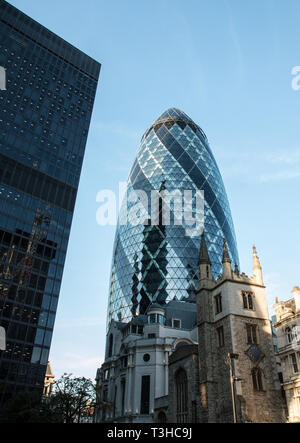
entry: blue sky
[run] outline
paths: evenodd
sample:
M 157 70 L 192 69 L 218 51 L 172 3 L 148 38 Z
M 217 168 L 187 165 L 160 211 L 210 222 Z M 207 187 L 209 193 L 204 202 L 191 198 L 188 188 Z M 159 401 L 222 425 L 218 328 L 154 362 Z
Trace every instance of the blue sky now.
M 230 203 L 236 232 L 242 272 L 252 273 L 252 243 L 256 244 L 263 269 L 270 309 L 276 296 L 284 300 L 290 298 L 292 286 L 299 285 L 300 250 L 299 245 L 300 142 L 299 137 L 300 91 L 292 90 L 292 67 L 300 65 L 299 0 L 163 0 L 50 0 L 10 0 L 12 4 L 103 64 L 81 179 L 65 268 L 50 357 L 56 377 L 66 372 L 93 378 L 103 358 L 110 267 L 115 228 L 97 226 L 95 214 L 100 204 L 95 201 L 98 191 L 105 189 L 117 190 L 119 181 L 126 181 L 143 133 L 162 112 L 170 107 L 178 107 L 187 113 L 206 133 L 222 174 Z

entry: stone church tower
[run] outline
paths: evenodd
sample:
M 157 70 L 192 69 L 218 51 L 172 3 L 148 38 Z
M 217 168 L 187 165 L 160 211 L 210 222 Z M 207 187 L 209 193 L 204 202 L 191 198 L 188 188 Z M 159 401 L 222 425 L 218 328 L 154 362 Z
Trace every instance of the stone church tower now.
M 253 276 L 249 277 L 244 274 L 240 274 L 236 266 L 233 272 L 225 240 L 223 250 L 223 274 L 216 280 L 212 280 L 211 265 L 204 234 L 201 243 L 199 262 L 199 290 L 197 294 L 198 328 L 199 386 L 200 391 L 199 422 L 284 422 L 280 385 L 277 372 L 272 337 L 272 333 L 263 281 L 262 271 L 255 247 L 253 247 Z

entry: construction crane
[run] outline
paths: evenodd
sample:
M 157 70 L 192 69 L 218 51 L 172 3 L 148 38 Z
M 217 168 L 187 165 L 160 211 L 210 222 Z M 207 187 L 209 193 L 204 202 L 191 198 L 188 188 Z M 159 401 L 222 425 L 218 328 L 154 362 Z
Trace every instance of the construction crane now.
M 36 254 L 38 244 L 42 239 L 46 237 L 47 233 L 47 229 L 43 229 L 43 224 L 49 227 L 50 223 L 50 217 L 42 213 L 40 209 L 38 209 L 34 218 L 34 220 L 26 251 L 23 258 L 17 264 L 18 268 L 11 272 L 11 266 L 15 252 L 16 245 L 12 243 L 11 249 L 8 253 L 7 250 L 3 255 L 1 261 L 5 263 L 4 270 L 0 276 L 2 278 L 5 280 L 10 280 L 14 279 L 19 273 L 20 275 L 18 285 L 26 285 L 33 265 L 33 260 Z

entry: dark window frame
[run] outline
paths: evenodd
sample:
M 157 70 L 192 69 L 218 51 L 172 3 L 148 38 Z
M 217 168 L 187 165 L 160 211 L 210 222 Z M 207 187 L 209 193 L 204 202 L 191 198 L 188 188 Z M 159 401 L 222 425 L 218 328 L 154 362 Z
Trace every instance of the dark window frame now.
M 225 346 L 225 339 L 224 332 L 224 328 L 223 326 L 219 326 L 217 329 L 217 335 L 218 343 L 218 347 L 221 348 Z
M 222 297 L 221 293 L 219 294 L 218 294 L 214 297 L 215 301 L 215 312 L 217 316 L 219 314 L 222 313 L 223 309 L 222 304 Z

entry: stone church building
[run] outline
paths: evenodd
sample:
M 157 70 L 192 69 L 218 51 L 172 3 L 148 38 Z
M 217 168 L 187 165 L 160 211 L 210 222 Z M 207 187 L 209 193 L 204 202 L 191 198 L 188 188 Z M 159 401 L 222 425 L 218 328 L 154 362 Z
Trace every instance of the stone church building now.
M 128 324 L 112 322 L 108 335 L 105 363 L 97 372 L 98 389 L 102 407 L 97 412 L 98 421 L 134 423 L 165 423 L 281 422 L 285 421 L 283 402 L 276 361 L 261 266 L 255 249 L 253 247 L 253 277 L 238 273 L 237 266 L 233 272 L 225 240 L 223 250 L 223 273 L 217 280 L 212 279 L 211 264 L 203 233 L 199 258 L 199 291 L 183 301 L 174 300 L 165 305 L 152 304 L 145 315 L 135 318 Z

